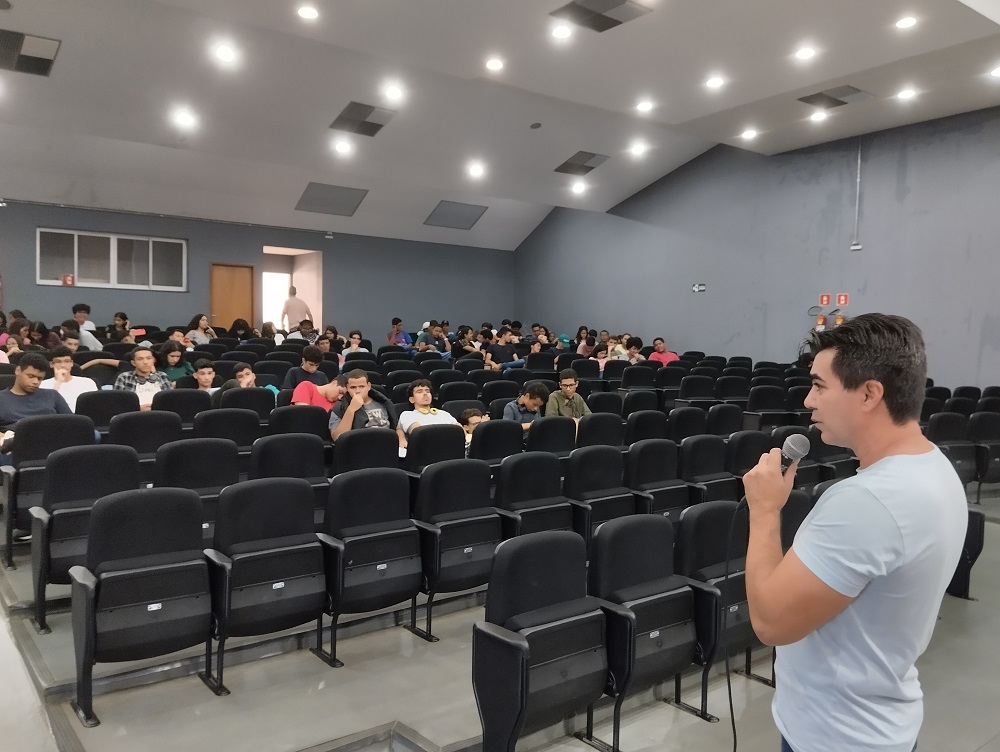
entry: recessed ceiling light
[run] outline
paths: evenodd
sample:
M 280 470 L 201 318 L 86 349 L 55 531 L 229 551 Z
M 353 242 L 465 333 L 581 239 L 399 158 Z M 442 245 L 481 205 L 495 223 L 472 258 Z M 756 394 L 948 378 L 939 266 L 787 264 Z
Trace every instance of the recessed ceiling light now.
M 569 25 L 561 24 L 554 27 L 551 32 L 552 36 L 558 39 L 566 39 L 570 37 L 573 31 Z
M 808 47 L 803 47 L 796 51 L 795 55 L 798 59 L 802 60 L 806 60 L 810 59 L 814 57 L 816 53 L 815 49 Z
M 403 89 L 399 84 L 391 83 L 384 88 L 384 94 L 386 98 L 392 101 L 398 101 L 402 99 L 403 95 Z
M 653 102 L 647 99 L 645 99 L 638 102 L 636 106 L 637 110 L 642 113 L 646 113 L 650 112 L 653 108 Z
M 827 112 L 821 110 L 817 110 L 810 115 L 810 119 L 815 122 L 820 122 L 825 120 L 828 116 Z
M 577 194 L 581 194 L 585 192 L 587 188 L 587 186 L 585 182 L 581 180 L 577 180 L 572 184 L 571 189 L 573 193 Z
M 903 17 L 898 20 L 895 24 L 896 27 L 900 29 L 905 29 L 910 28 L 916 25 L 917 21 L 914 17 Z
M 468 163 L 467 167 L 467 171 L 471 178 L 481 178 L 485 173 L 485 168 L 482 162 L 475 160 Z
M 905 100 L 913 98 L 917 93 L 912 89 L 908 88 L 900 91 L 897 95 L 898 98 Z
M 308 5 L 304 5 L 298 8 L 297 12 L 300 17 L 306 20 L 313 20 L 317 19 L 319 15 L 318 11 L 315 7 Z
M 188 107 L 181 106 L 174 109 L 171 114 L 171 121 L 178 127 L 185 130 L 190 130 L 197 127 L 198 119 L 195 113 Z
M 745 140 L 752 140 L 758 135 L 757 131 L 751 128 L 747 128 L 740 136 Z
M 213 51 L 214 56 L 221 62 L 226 63 L 231 63 L 236 60 L 237 54 L 234 47 L 226 43 L 221 43 L 216 45 Z
M 1000 67 L 997 67 L 991 71 L 990 75 L 994 77 L 1000 78 Z
M 338 154 L 345 155 L 351 153 L 353 150 L 353 145 L 347 139 L 339 138 L 334 141 L 333 147 Z
M 722 87 L 726 81 L 720 76 L 712 76 L 704 83 L 707 87 L 715 89 Z
M 640 157 L 644 155 L 648 150 L 648 146 L 644 142 L 640 141 L 636 141 L 630 146 L 629 150 L 632 155 L 636 157 Z
M 500 59 L 495 57 L 487 60 L 485 64 L 486 68 L 491 71 L 498 71 L 502 70 L 504 66 L 504 62 Z

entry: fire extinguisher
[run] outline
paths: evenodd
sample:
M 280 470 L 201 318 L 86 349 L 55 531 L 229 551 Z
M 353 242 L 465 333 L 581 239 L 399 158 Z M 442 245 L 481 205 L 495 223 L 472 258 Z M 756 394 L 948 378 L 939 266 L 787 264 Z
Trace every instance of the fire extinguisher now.
M 816 316 L 815 331 L 825 331 L 826 327 L 827 319 L 827 315 L 821 314 Z

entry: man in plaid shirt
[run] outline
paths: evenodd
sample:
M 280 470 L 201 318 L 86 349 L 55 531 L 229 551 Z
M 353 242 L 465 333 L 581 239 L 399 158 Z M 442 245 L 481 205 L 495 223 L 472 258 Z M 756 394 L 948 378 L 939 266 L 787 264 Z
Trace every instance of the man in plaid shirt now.
M 138 395 L 141 410 L 147 411 L 151 409 L 153 396 L 162 390 L 168 390 L 172 388 L 171 383 L 166 374 L 155 370 L 155 358 L 153 353 L 149 348 L 141 347 L 132 351 L 130 358 L 134 371 L 119 374 L 114 385 L 114 390 L 131 391 Z

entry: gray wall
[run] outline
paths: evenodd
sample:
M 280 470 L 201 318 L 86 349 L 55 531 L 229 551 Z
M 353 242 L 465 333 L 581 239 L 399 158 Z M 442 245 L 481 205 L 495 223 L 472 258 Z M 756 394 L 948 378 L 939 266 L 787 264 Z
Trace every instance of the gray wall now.
M 1000 267 L 997 248 L 1000 235 L 1000 107 L 862 137 L 861 253 L 847 250 L 853 238 L 856 138 L 770 158 L 727 147 L 716 147 L 603 215 L 565 210 L 554 211 L 517 251 L 518 288 L 515 302 L 519 316 L 568 330 L 579 324 L 635 331 L 645 337 L 663 333 L 675 349 L 702 349 L 723 354 L 745 353 L 758 358 L 791 359 L 812 322 L 805 312 L 821 293 L 850 293 L 849 315 L 879 310 L 909 316 L 923 328 L 928 343 L 931 375 L 942 384 L 1000 384 L 1000 313 L 995 303 Z M 691 294 L 693 282 L 707 283 L 707 293 Z
M 508 316 L 513 308 L 513 254 L 503 251 L 341 234 L 328 241 L 318 233 L 201 221 L 12 203 L 0 210 L 0 274 L 3 278 L 4 311 L 20 307 L 29 317 L 53 324 L 70 317 L 73 302 L 88 302 L 92 307 L 92 318 L 99 324 L 110 324 L 114 311 L 125 310 L 133 321 L 161 325 L 187 323 L 193 314 L 208 308 L 210 262 L 255 264 L 260 294 L 265 245 L 317 250 L 323 252 L 323 323 L 333 323 L 341 330 L 359 328 L 375 341 L 383 337 L 393 316 L 400 316 L 412 330 L 427 318 L 447 318 L 455 325 Z M 188 292 L 181 293 L 42 286 L 35 284 L 36 227 L 154 235 L 188 240 Z

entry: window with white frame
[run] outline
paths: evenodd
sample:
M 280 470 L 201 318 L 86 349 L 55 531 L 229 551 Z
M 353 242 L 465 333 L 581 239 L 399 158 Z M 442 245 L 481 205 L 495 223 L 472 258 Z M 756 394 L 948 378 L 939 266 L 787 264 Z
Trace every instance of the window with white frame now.
M 43 285 L 61 285 L 65 275 L 72 275 L 75 286 L 173 291 L 185 291 L 187 282 L 187 247 L 186 240 L 40 228 L 37 232 L 36 283 Z

